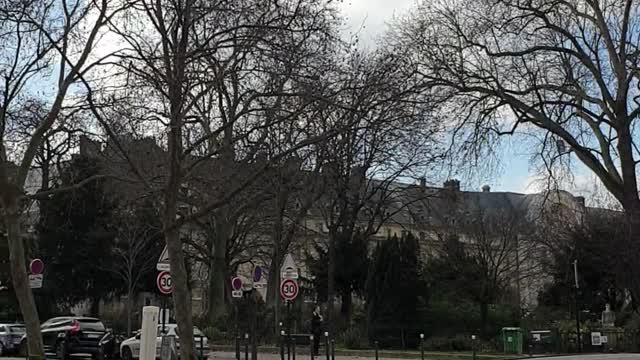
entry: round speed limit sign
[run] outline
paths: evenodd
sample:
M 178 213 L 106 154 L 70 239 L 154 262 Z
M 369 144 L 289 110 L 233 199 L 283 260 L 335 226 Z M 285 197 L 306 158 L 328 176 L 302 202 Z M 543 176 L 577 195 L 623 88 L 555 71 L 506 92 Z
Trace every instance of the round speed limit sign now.
M 163 271 L 158 274 L 157 280 L 157 284 L 159 291 L 163 294 L 168 295 L 172 293 L 173 289 L 171 277 L 170 273 L 167 271 Z
M 299 287 L 297 282 L 295 280 L 291 279 L 287 279 L 281 282 L 280 291 L 281 296 L 284 300 L 291 301 L 295 299 L 298 295 L 299 291 Z

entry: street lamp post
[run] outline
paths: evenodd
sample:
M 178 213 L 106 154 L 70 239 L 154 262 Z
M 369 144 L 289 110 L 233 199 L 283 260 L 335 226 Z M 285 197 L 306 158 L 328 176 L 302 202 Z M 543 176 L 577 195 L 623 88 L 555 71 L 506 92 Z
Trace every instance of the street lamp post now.
M 574 259 L 573 265 L 574 269 L 575 291 L 575 305 L 576 321 L 577 343 L 577 349 L 578 353 L 581 353 L 582 344 L 581 343 L 580 318 L 580 314 L 578 296 L 579 292 L 578 271 L 578 261 Z

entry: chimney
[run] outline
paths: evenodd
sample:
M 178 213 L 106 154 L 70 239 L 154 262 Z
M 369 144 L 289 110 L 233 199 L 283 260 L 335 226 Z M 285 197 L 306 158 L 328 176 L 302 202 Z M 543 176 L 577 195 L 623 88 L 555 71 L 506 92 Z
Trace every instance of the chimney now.
M 491 187 L 488 185 L 486 184 L 482 186 L 482 191 L 483 193 L 487 193 L 491 192 Z
M 585 197 L 581 196 L 576 196 L 575 199 L 581 207 L 585 207 Z
M 426 187 L 426 178 L 424 177 L 420 177 L 419 180 L 419 184 L 422 189 L 425 189 Z
M 460 181 L 455 179 L 451 179 L 444 182 L 444 189 L 452 191 L 460 191 Z

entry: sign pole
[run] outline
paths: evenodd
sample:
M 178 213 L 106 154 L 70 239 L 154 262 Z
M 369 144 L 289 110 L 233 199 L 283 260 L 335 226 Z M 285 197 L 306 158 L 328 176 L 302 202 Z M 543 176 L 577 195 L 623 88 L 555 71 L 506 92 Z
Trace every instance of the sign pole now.
M 166 301 L 166 296 L 165 294 L 162 298 L 162 334 L 164 337 L 166 325 L 166 308 L 167 308 L 166 304 L 167 300 Z

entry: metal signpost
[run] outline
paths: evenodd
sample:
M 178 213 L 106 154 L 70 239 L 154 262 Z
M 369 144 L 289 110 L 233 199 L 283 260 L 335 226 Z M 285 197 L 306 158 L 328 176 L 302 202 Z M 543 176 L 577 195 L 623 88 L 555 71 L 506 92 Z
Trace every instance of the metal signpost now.
M 169 295 L 172 293 L 173 289 L 170 272 L 167 271 L 163 271 L 158 274 L 157 281 L 157 286 L 161 294 L 165 295 Z M 164 334 L 166 327 L 167 316 L 164 314 L 167 314 L 166 310 L 167 308 L 166 300 L 166 296 L 162 296 L 162 313 L 163 315 L 161 320 L 162 324 L 162 332 L 164 336 Z

